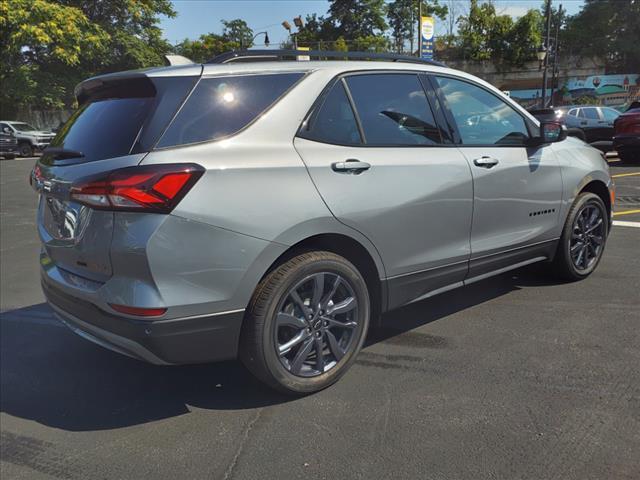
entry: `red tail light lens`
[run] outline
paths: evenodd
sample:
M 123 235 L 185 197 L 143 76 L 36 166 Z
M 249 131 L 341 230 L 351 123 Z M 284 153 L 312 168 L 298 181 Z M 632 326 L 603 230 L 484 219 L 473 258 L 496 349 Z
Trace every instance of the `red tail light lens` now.
M 203 167 L 195 164 L 163 164 L 131 167 L 113 171 L 106 175 L 86 179 L 73 186 L 71 190 L 71 198 L 76 201 L 98 209 L 125 211 L 140 211 L 162 213 L 169 213 L 179 202 L 202 175 L 204 171 Z
M 151 317 L 160 316 L 164 314 L 167 310 L 166 308 L 145 308 L 135 307 L 113 304 L 109 304 L 113 309 L 121 313 L 138 316 L 147 317 Z

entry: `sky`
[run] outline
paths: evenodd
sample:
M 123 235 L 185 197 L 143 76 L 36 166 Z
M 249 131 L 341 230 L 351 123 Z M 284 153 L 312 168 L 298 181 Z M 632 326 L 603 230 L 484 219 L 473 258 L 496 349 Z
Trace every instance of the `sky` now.
M 255 33 L 267 30 L 273 48 L 287 39 L 288 32 L 281 26 L 282 21 L 287 20 L 293 25 L 292 19 L 300 14 L 303 18 L 308 14 L 316 13 L 320 16 L 327 14 L 330 2 L 323 0 L 176 0 L 172 2 L 177 13 L 176 18 L 162 18 L 161 25 L 166 39 L 174 45 L 186 38 L 195 39 L 206 33 L 221 33 L 222 27 L 221 20 L 240 18 L 244 19 Z M 498 12 L 510 15 L 515 18 L 524 14 L 529 8 L 539 8 L 544 0 L 493 0 Z M 561 3 L 570 15 L 578 12 L 584 4 L 584 0 L 553 0 L 554 8 Z M 464 11 L 468 5 L 468 0 L 460 0 L 455 2 L 458 10 Z M 444 31 L 444 24 L 436 25 L 436 35 Z M 260 46 L 261 38 L 259 37 L 255 46 Z M 448 0 L 441 1 L 448 4 Z

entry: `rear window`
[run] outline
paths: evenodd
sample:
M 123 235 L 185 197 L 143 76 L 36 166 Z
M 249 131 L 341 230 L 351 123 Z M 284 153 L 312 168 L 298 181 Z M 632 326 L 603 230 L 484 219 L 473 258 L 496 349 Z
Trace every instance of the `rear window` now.
M 43 163 L 55 162 L 60 164 L 93 161 L 149 151 L 154 144 L 192 88 L 198 77 L 186 77 L 140 78 L 130 78 L 105 83 L 82 97 L 82 103 L 60 130 L 52 142 L 50 146 L 83 153 L 81 159 L 55 161 L 46 154 L 43 158 Z
M 158 143 L 157 148 L 161 148 L 217 140 L 236 133 L 248 125 L 273 104 L 305 74 L 302 73 L 273 74 L 233 76 L 202 78 L 167 130 Z
M 153 102 L 153 97 L 143 97 L 139 98 L 111 98 L 86 103 L 79 108 L 61 129 L 50 146 L 59 147 L 80 152 L 84 155 L 84 161 L 92 161 L 128 155 L 130 151 Z

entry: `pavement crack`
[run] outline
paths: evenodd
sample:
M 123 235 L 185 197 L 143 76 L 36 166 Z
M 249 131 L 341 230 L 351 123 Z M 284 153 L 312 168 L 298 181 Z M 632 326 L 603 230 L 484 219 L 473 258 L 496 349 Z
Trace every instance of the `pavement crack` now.
M 246 425 L 243 431 L 240 443 L 236 451 L 232 460 L 226 470 L 223 479 L 226 480 L 232 478 L 235 468 L 242 453 L 245 445 L 253 428 L 253 427 L 260 417 L 263 409 L 262 408 L 257 410 L 255 414 L 249 421 Z

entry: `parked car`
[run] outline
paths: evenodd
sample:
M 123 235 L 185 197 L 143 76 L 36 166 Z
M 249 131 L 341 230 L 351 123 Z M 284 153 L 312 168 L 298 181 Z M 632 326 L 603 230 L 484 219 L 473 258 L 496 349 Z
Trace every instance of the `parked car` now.
M 18 150 L 17 145 L 17 140 L 8 127 L 4 127 L 0 126 L 0 156 L 6 159 L 14 159 Z
M 565 123 L 568 128 L 575 129 L 579 129 L 584 133 L 585 141 L 589 143 L 603 151 L 607 151 L 612 149 L 612 139 L 614 131 L 613 125 L 615 120 L 621 112 L 609 107 L 593 106 L 563 106 L 555 109 L 557 118 Z
M 553 108 L 545 108 L 543 109 L 535 108 L 533 109 L 528 109 L 528 112 L 541 122 L 552 121 L 558 122 L 566 126 L 565 116 L 562 110 L 556 110 Z M 567 135 L 575 137 L 580 139 L 586 142 L 586 137 L 584 133 L 581 129 L 572 127 L 567 127 Z
M 74 332 L 112 350 L 160 365 L 208 362 L 239 357 L 258 378 L 275 388 L 295 395 L 317 391 L 337 381 L 354 362 L 370 326 L 378 323 L 380 313 L 535 262 L 547 262 L 562 277 L 579 281 L 592 273 L 602 257 L 610 226 L 614 187 L 602 154 L 579 140 L 566 137 L 566 130 L 557 122 L 540 122 L 490 84 L 463 72 L 401 56 L 362 54 L 377 61 L 258 61 L 278 51 L 226 54 L 207 63 L 111 74 L 87 80 L 75 89 L 80 107 L 35 165 L 30 181 L 40 196 L 38 226 L 43 249 L 40 257 L 43 290 L 54 311 Z M 333 57 L 331 52 L 303 52 L 309 56 Z M 356 58 L 356 53 L 335 52 L 337 58 Z
M 0 128 L 8 127 L 17 139 L 18 143 L 18 148 L 19 154 L 23 157 L 31 157 L 36 152 L 41 151 L 49 145 L 51 141 L 55 136 L 53 132 L 39 130 L 25 122 L 11 121 L 0 121 Z
M 615 122 L 615 135 L 613 139 L 614 148 L 617 152 L 620 159 L 624 161 L 636 161 L 640 162 L 640 104 L 635 101 L 626 112 L 618 117 Z

